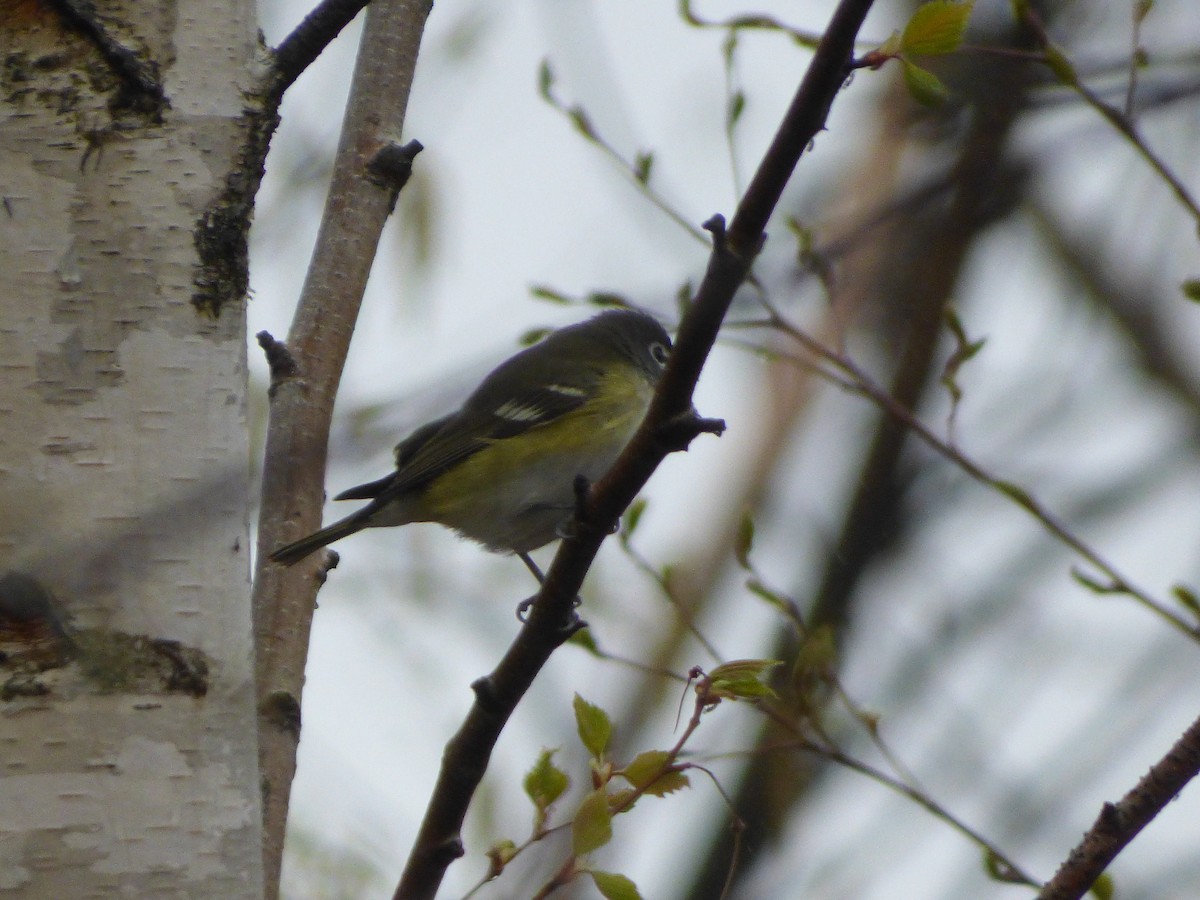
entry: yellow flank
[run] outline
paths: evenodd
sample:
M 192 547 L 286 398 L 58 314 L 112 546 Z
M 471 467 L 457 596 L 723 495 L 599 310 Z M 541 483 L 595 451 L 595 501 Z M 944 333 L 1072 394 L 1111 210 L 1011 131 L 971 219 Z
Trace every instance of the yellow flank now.
M 630 365 L 621 365 L 603 375 L 586 403 L 559 418 L 510 438 L 499 439 L 431 482 L 420 501 L 424 519 L 444 523 L 488 544 L 499 542 L 503 522 L 534 506 L 563 508 L 565 517 L 573 506 L 573 481 L 578 474 L 594 480 L 606 471 L 640 424 L 654 389 L 641 372 Z

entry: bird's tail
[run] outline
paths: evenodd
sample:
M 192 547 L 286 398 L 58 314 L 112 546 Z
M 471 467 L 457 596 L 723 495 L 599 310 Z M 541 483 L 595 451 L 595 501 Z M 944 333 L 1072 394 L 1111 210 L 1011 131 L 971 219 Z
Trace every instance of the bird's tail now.
M 367 517 L 359 511 L 295 542 L 286 545 L 273 552 L 270 557 L 272 561 L 288 566 L 294 565 L 314 552 L 331 543 L 367 527 Z

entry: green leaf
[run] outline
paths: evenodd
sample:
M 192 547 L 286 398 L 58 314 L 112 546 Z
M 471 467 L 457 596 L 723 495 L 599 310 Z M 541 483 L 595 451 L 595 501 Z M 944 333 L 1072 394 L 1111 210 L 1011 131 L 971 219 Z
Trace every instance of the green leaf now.
M 646 751 L 635 757 L 622 771 L 623 777 L 646 794 L 660 797 L 689 786 L 690 782 L 684 773 L 671 768 L 671 756 L 665 751 Z
M 1099 594 L 1107 594 L 1118 593 L 1122 590 L 1120 586 L 1112 582 L 1102 582 L 1095 578 L 1087 574 L 1078 568 L 1073 566 L 1070 572 L 1072 578 L 1078 583 L 1089 590 Z
M 1054 46 L 1047 46 L 1044 51 L 1044 61 L 1062 84 L 1069 86 L 1074 86 L 1078 84 L 1078 76 L 1073 65 L 1062 50 Z
M 751 578 L 746 582 L 746 586 L 749 591 L 764 600 L 769 604 L 785 612 L 788 612 L 789 602 L 782 595 L 763 584 L 757 578 Z
M 537 761 L 526 775 L 523 783 L 525 792 L 537 808 L 544 811 L 562 795 L 569 785 L 569 779 L 566 773 L 553 764 L 552 759 L 556 749 L 543 749 Z
M 598 656 L 602 656 L 598 643 L 595 638 L 590 627 L 583 627 L 570 636 L 567 643 L 579 647 L 592 654 Z
M 505 866 L 517 855 L 518 851 L 516 844 L 510 839 L 502 839 L 493 843 L 486 854 L 491 863 L 490 874 L 494 877 L 502 872 Z
M 666 751 L 657 751 L 646 751 L 637 755 L 622 771 L 623 776 L 636 787 L 643 787 L 663 772 L 672 759 Z
M 632 306 L 629 300 L 622 295 L 614 292 L 598 291 L 594 291 L 589 293 L 586 297 L 586 302 L 591 305 L 608 308 L 628 308 Z
M 625 876 L 620 874 L 591 870 L 589 872 L 595 885 L 606 900 L 643 900 L 634 882 Z
M 654 161 L 654 155 L 650 150 L 645 152 L 641 152 L 636 155 L 633 171 L 634 178 L 640 183 L 644 185 L 648 183 L 653 165 Z
M 746 97 L 743 91 L 738 90 L 730 97 L 727 110 L 727 127 L 731 129 L 735 126 L 743 114 L 746 104 Z
M 687 775 L 683 772 L 672 769 L 664 772 L 643 789 L 643 793 L 650 796 L 662 797 L 691 786 Z
M 550 333 L 553 329 L 543 327 L 531 329 L 523 333 L 519 338 L 519 342 L 521 346 L 530 346 L 540 341 Z
M 572 824 L 572 851 L 577 856 L 583 856 L 607 844 L 612 838 L 611 815 L 607 793 L 601 789 L 588 794 L 581 803 Z
M 586 138 L 593 141 L 597 140 L 597 135 L 586 112 L 579 105 L 566 110 L 569 119 L 579 132 Z
M 900 43 L 900 52 L 923 55 L 943 55 L 957 50 L 961 44 L 972 9 L 972 2 L 952 2 L 948 0 L 933 0 L 918 7 L 903 30 Z
M 1112 900 L 1115 896 L 1115 885 L 1112 877 L 1109 873 L 1104 872 L 1096 879 L 1089 892 L 1099 900 Z
M 1200 302 L 1200 278 L 1186 279 L 1182 284 L 1181 289 L 1185 298 L 1195 302 Z
M 1001 480 L 997 480 L 992 483 L 994 488 L 1023 507 L 1029 509 L 1033 508 L 1033 501 L 1031 495 L 1023 488 L 1011 482 Z
M 744 570 L 751 571 L 751 566 L 749 560 L 749 555 L 753 545 L 755 527 L 750 513 L 747 509 L 741 517 L 734 543 L 733 551 L 737 562 Z
M 576 692 L 573 703 L 579 737 L 594 759 L 600 759 L 606 750 L 611 737 L 612 727 L 607 713 L 599 707 L 588 702 Z
M 539 299 L 560 304 L 571 304 L 574 302 L 572 298 L 562 293 L 547 285 L 539 284 L 533 284 L 529 289 L 532 296 Z
M 774 697 L 775 693 L 763 680 L 764 676 L 781 663 L 777 660 L 746 659 L 732 661 L 719 666 L 709 674 L 712 694 L 731 699 L 755 699 L 765 697 Z
M 552 67 L 547 59 L 543 59 L 539 67 L 538 78 L 538 91 L 540 96 L 547 101 L 553 102 L 552 91 L 555 79 Z
M 876 51 L 881 57 L 894 58 L 902 51 L 902 34 L 898 31 L 894 31 L 889 37 Z
M 906 86 L 910 94 L 918 103 L 930 107 L 934 107 L 944 103 L 949 96 L 949 91 L 937 76 L 931 72 L 916 65 L 905 59 L 901 58 Z
M 1194 591 L 1183 585 L 1176 585 L 1171 588 L 1171 592 L 1177 601 L 1195 615 L 1200 616 L 1200 599 Z
M 630 505 L 625 514 L 620 536 L 621 543 L 627 544 L 636 530 L 647 507 L 647 501 L 642 498 L 638 498 Z

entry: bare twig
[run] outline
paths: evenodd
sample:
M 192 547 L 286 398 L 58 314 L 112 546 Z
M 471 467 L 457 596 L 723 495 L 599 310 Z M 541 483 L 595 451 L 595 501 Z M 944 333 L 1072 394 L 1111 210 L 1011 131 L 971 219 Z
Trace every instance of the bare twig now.
M 277 717 L 269 714 L 287 697 L 289 706 L 299 708 L 314 600 L 323 565 L 319 555 L 309 564 L 286 568 L 268 562 L 270 551 L 320 524 L 328 434 L 335 394 L 379 237 L 394 200 L 395 182 L 381 180 L 368 169 L 382 148 L 394 145 L 401 132 L 422 32 L 431 5 L 429 0 L 377 0 L 369 10 L 317 244 L 286 346 L 295 371 L 274 385 L 266 446 L 254 597 L 257 692 L 260 708 L 260 763 L 263 782 L 264 860 L 268 898 L 276 894 L 290 788 L 294 771 L 298 729 L 281 727 Z
M 282 94 L 367 4 L 370 0 L 322 0 L 274 50 L 269 90 L 277 95 Z
M 692 393 L 725 314 L 764 240 L 764 230 L 803 151 L 823 127 L 830 107 L 846 76 L 857 32 L 873 0 L 841 0 L 774 139 L 743 198 L 727 233 L 719 216 L 706 224 L 713 236 L 713 251 L 693 305 L 681 322 L 676 346 L 643 425 L 612 469 L 591 489 L 584 521 L 578 522 L 572 539 L 563 541 L 523 627 L 494 673 L 476 684 L 476 700 L 462 727 L 449 744 L 423 823 L 395 895 L 398 900 L 421 900 L 433 897 L 449 863 L 461 853 L 460 828 L 471 798 L 486 769 L 491 750 L 511 712 L 549 656 L 578 625 L 572 603 L 604 538 L 664 457 L 687 437 L 714 425 L 690 417 Z M 664 441 L 664 428 L 672 432 L 671 441 Z
M 1042 21 L 1030 4 L 1022 4 L 1023 20 L 1036 36 L 1044 51 L 1044 62 L 1062 82 L 1072 89 L 1094 110 L 1122 134 L 1172 191 L 1191 216 L 1200 224 L 1200 205 L 1181 180 L 1166 163 L 1144 140 L 1131 117 L 1106 102 L 1094 91 L 1084 83 L 1059 49 L 1055 46 Z
M 1038 900 L 1076 900 L 1084 895 L 1112 861 L 1179 793 L 1200 771 L 1200 719 L 1196 719 L 1163 758 L 1154 764 L 1146 775 L 1117 804 L 1105 803 L 1095 823 L 1038 895 Z
M 1099 587 L 1106 593 L 1123 594 L 1132 598 L 1194 641 L 1200 642 L 1200 626 L 1189 622 L 1135 583 L 1061 521 L 1036 498 L 1026 490 L 989 472 L 958 448 L 941 439 L 903 403 L 874 381 L 865 370 L 847 356 L 825 346 L 772 310 L 775 325 L 811 353 L 833 365 L 849 378 L 853 390 L 868 398 L 936 452 L 953 463 L 971 478 L 1011 500 L 1035 519 L 1048 532 L 1098 570 L 1109 581 Z

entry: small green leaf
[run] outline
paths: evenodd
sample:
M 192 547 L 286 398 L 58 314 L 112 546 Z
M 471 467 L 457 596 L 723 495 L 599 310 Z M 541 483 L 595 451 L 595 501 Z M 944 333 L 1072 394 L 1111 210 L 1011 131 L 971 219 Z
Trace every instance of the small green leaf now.
M 1200 616 L 1200 599 L 1194 591 L 1183 585 L 1176 585 L 1171 588 L 1171 592 L 1178 602 L 1195 615 Z
M 583 856 L 607 844 L 612 838 L 611 815 L 607 793 L 601 789 L 588 794 L 581 803 L 572 824 L 572 849 L 575 856 Z
M 992 483 L 994 488 L 1020 505 L 1028 509 L 1032 507 L 1033 503 L 1031 495 L 1023 488 L 1011 482 L 1001 480 L 997 480 Z
M 731 699 L 756 699 L 764 697 L 774 697 L 775 693 L 763 680 L 764 676 L 781 663 L 776 660 L 745 659 L 732 661 L 719 666 L 709 674 L 711 694 Z
M 607 713 L 599 707 L 588 702 L 576 692 L 573 703 L 579 737 L 594 759 L 600 759 L 606 750 L 611 737 L 612 727 Z
M 1099 900 L 1112 900 L 1115 896 L 1115 885 L 1112 877 L 1109 873 L 1105 872 L 1098 876 L 1091 888 L 1089 892 Z
M 585 138 L 594 141 L 598 138 L 592 126 L 590 119 L 586 113 L 581 107 L 575 106 L 567 110 L 567 114 L 572 123 Z
M 744 570 L 751 571 L 749 557 L 753 544 L 755 528 L 750 512 L 746 510 L 741 517 L 734 543 L 733 551 L 737 562 Z
M 521 335 L 518 340 L 521 346 L 530 346 L 540 341 L 550 333 L 553 329 L 542 327 L 544 328 L 536 328 L 528 330 Z
M 595 291 L 589 293 L 586 297 L 586 302 L 591 305 L 608 308 L 628 308 L 633 306 L 625 296 L 614 292 L 600 291 Z
M 1062 84 L 1069 86 L 1074 86 L 1078 84 L 1078 76 L 1073 65 L 1062 50 L 1054 46 L 1047 46 L 1044 51 L 1044 61 Z
M 507 864 L 517 855 L 518 851 L 516 844 L 512 840 L 506 839 L 495 841 L 489 848 L 486 854 L 491 863 L 489 872 L 492 877 L 498 876 Z
M 671 768 L 671 756 L 665 751 L 647 751 L 640 754 L 625 767 L 621 774 L 632 784 L 647 794 L 654 796 L 663 796 L 691 785 L 685 773 Z
M 900 43 L 900 52 L 923 55 L 941 55 L 953 52 L 961 45 L 966 26 L 972 10 L 972 2 L 952 2 L 948 0 L 932 0 L 917 8 L 904 29 Z
M 638 498 L 630 505 L 625 514 L 620 534 L 620 539 L 623 544 L 627 544 L 636 530 L 647 507 L 647 501 L 642 498 Z
M 645 787 L 643 793 L 650 796 L 662 797 L 691 786 L 687 775 L 683 772 L 675 770 L 667 770 Z
M 560 304 L 570 304 L 574 302 L 570 297 L 562 293 L 547 285 L 539 284 L 533 284 L 529 289 L 532 296 L 538 299 Z
M 727 114 L 727 127 L 731 129 L 735 126 L 740 119 L 744 111 L 746 104 L 746 97 L 743 91 L 737 90 L 729 99 Z
M 590 627 L 584 627 L 575 632 L 568 640 L 567 643 L 581 648 L 594 655 L 598 656 L 602 655 L 597 641 L 594 636 Z
M 789 607 L 789 601 L 777 592 L 764 585 L 757 578 L 751 578 L 746 582 L 746 586 L 749 591 L 764 600 L 770 605 L 787 612 Z
M 640 152 L 636 155 L 633 169 L 633 173 L 635 180 L 644 185 L 648 183 L 653 165 L 654 161 L 654 155 L 650 150 L 645 152 Z
M 1111 581 L 1107 582 L 1102 582 L 1073 566 L 1070 571 L 1071 577 L 1082 586 L 1098 594 L 1107 594 L 1120 593 L 1124 590 L 1121 585 Z
M 893 32 L 889 37 L 876 51 L 881 57 L 892 58 L 896 57 L 902 50 L 902 36 L 899 30 Z
M 931 72 L 916 65 L 905 59 L 901 58 L 906 86 L 910 94 L 918 103 L 930 107 L 935 107 L 945 102 L 949 95 L 949 91 L 937 76 Z
M 637 755 L 622 771 L 623 776 L 636 787 L 643 787 L 664 771 L 665 767 L 670 763 L 670 755 L 665 751 L 646 751 Z
M 1185 298 L 1195 302 L 1200 302 L 1200 278 L 1192 278 L 1184 281 L 1180 287 Z
M 555 79 L 552 67 L 547 59 L 543 59 L 540 64 L 538 75 L 538 88 L 539 94 L 544 99 L 553 103 L 552 90 Z
M 634 882 L 623 875 L 593 870 L 588 870 L 595 885 L 606 900 L 643 900 Z
M 550 749 L 543 749 L 537 761 L 524 778 L 524 790 L 536 807 L 540 810 L 545 810 L 560 797 L 569 785 L 569 779 L 566 773 L 553 764 L 552 758 L 556 750 Z

